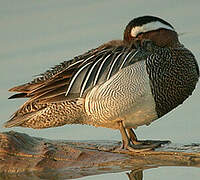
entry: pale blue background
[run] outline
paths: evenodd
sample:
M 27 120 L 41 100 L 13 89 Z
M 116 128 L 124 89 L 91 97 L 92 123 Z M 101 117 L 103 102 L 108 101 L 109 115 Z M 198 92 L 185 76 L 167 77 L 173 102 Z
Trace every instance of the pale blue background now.
M 0 106 L 1 110 L 0 117 L 0 131 L 8 131 L 1 126 L 9 117 L 25 100 L 10 100 L 6 99 L 11 95 L 7 90 L 12 87 L 26 82 L 31 80 L 33 76 L 41 73 L 64 60 L 69 59 L 101 44 L 109 40 L 122 38 L 123 31 L 126 25 L 132 18 L 143 15 L 155 15 L 165 19 L 175 27 L 178 33 L 183 34 L 180 37 L 182 43 L 187 47 L 193 51 L 200 65 L 200 53 L 199 49 L 200 43 L 200 12 L 199 14 L 200 0 L 195 0 L 191 1 L 185 0 L 166 0 L 168 1 L 154 0 L 149 1 L 141 0 L 136 1 L 126 0 L 59 0 L 42 0 L 38 1 L 32 0 L 0 0 Z M 136 132 L 140 139 L 169 139 L 175 142 L 185 143 L 196 142 L 200 142 L 200 109 L 199 107 L 200 97 L 199 83 L 193 95 L 184 104 L 151 125 L 138 128 Z M 103 139 L 110 140 L 121 140 L 120 132 L 107 129 L 76 125 L 42 130 L 37 130 L 21 128 L 12 128 L 12 130 L 27 133 L 30 135 L 44 137 L 54 139 L 71 139 L 86 140 L 90 139 L 95 140 Z M 153 169 L 145 171 L 144 176 L 144 180 L 158 180 L 179 179 L 186 180 L 190 179 L 197 180 L 200 176 L 200 169 L 194 168 L 166 168 Z M 125 173 L 110 174 L 81 178 L 84 179 L 127 179 Z

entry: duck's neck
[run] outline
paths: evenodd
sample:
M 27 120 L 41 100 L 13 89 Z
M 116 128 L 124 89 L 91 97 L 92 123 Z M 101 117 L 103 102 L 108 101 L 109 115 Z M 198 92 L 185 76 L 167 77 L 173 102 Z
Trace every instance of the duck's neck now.
M 153 41 L 157 46 L 162 47 L 176 48 L 176 47 L 180 46 L 180 42 L 179 42 L 177 33 L 174 31 L 169 30 L 165 29 L 159 29 L 157 30 L 148 32 L 140 34 L 135 38 L 130 36 L 132 35 L 126 31 L 125 33 L 124 31 L 124 43 L 127 44 L 131 44 L 133 41 L 138 40 L 142 40 L 147 39 Z

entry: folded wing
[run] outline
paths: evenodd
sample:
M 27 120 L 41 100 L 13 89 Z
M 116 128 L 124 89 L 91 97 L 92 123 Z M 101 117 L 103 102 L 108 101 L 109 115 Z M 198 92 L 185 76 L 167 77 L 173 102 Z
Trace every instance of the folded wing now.
M 15 112 L 11 119 L 5 126 L 8 127 L 14 126 L 18 123 L 19 124 L 26 119 L 30 117 L 34 116 L 34 113 L 38 112 L 47 107 L 49 103 L 55 103 L 65 101 L 69 101 L 76 98 L 80 97 L 84 97 L 88 90 L 99 84 L 103 83 L 109 79 L 123 68 L 124 68 L 140 60 L 144 60 L 147 53 L 143 50 L 125 46 L 121 41 L 119 42 L 110 42 L 97 48 L 90 51 L 73 59 L 62 63 L 47 71 L 39 77 L 26 84 L 15 87 L 9 90 L 20 93 L 12 95 L 9 99 L 17 98 L 29 98 L 29 100 L 24 103 L 17 112 Z

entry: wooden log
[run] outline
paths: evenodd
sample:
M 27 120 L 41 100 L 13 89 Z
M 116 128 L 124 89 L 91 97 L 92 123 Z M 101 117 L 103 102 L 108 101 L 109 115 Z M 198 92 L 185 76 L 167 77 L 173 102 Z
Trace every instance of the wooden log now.
M 181 166 L 200 167 L 200 144 L 192 144 L 188 145 L 174 144 L 173 143 L 167 144 L 153 151 L 135 153 L 127 151 L 121 151 L 116 148 L 120 146 L 120 142 L 116 141 L 74 141 L 52 140 L 41 138 L 32 137 L 26 134 L 25 134 L 12 131 L 0 133 L 0 179 L 69 179 L 92 175 L 119 172 L 130 170 L 134 173 L 129 174 L 129 180 L 132 177 L 142 177 L 141 172 L 142 170 L 152 168 L 159 166 Z M 138 175 L 132 175 L 136 172 Z

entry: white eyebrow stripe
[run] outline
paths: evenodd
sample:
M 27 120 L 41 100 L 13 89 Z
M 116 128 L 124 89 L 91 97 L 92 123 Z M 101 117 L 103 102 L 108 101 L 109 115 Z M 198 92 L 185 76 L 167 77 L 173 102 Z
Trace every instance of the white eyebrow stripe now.
M 176 31 L 171 27 L 158 21 L 154 21 L 156 22 L 151 22 L 143 25 L 141 26 L 137 26 L 133 28 L 132 28 L 131 32 L 131 36 L 134 37 L 136 37 L 139 33 L 151 31 L 163 28 L 166 29 L 174 31 Z

